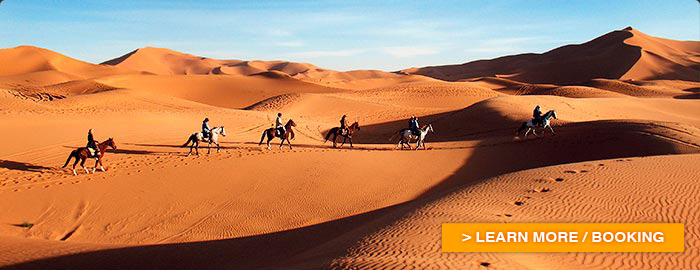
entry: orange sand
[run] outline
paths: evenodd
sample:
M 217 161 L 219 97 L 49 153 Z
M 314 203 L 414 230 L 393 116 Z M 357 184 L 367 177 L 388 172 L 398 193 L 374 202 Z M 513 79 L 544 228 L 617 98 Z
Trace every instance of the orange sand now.
M 633 29 L 616 31 L 581 45 L 569 45 L 541 55 L 519 55 L 461 65 L 403 70 L 414 75 L 376 71 L 335 72 L 308 64 L 279 61 L 214 60 L 158 48 L 144 48 L 96 66 L 43 49 L 25 46 L 0 51 L 0 70 L 0 224 L 0 266 L 18 269 L 294 269 L 338 268 L 363 269 L 432 269 L 479 268 L 484 261 L 495 269 L 546 268 L 650 268 L 691 269 L 700 264 L 700 172 L 700 115 L 698 66 L 699 44 L 651 37 Z M 687 224 L 685 253 L 573 253 L 553 254 L 525 253 L 441 253 L 439 229 L 442 222 L 679 222 Z M 104 161 L 108 171 L 75 176 L 61 167 L 72 148 L 84 146 L 87 128 L 94 128 L 98 141 L 113 137 L 118 148 L 107 152 Z M 207 116 L 214 126 L 226 126 L 228 136 L 222 138 L 222 153 L 187 157 L 182 144 Z M 436 129 L 427 138 L 428 151 L 398 151 L 389 139 L 413 114 Z M 273 147 L 270 152 L 257 144 L 263 130 L 270 127 L 278 110 L 298 124 L 292 150 Z M 517 138 L 512 135 L 536 104 L 556 110 L 559 118 L 552 123 L 557 136 L 548 133 L 542 138 Z M 342 113 L 363 127 L 354 138 L 355 149 L 333 149 L 322 141 L 324 132 L 335 126 Z M 626 61 L 609 62 L 609 54 L 624 54 Z M 580 58 L 595 59 L 590 65 L 576 65 Z M 20 227 L 23 222 L 34 224 L 31 228 Z

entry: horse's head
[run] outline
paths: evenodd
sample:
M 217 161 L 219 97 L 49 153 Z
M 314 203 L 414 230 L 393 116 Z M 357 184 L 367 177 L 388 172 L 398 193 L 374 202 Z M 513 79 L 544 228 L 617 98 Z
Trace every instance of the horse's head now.
M 296 123 L 291 119 L 290 118 L 285 126 L 290 127 L 290 126 L 292 127 L 296 127 Z
M 221 126 L 220 128 L 221 130 L 220 135 L 225 136 L 226 136 L 226 132 L 224 126 Z
M 354 129 L 359 131 L 360 130 L 360 126 L 358 122 L 359 121 L 355 121 L 350 127 Z
M 106 145 L 110 147 L 115 150 L 117 149 L 116 143 L 115 143 L 113 138 L 110 137 L 109 139 L 105 141 Z
M 555 111 L 554 110 L 550 110 L 551 114 L 554 119 L 557 119 L 557 116 Z

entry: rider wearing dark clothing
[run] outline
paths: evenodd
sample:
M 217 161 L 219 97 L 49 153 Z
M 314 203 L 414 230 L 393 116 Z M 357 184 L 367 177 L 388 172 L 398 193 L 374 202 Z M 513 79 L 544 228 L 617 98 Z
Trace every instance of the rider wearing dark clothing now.
M 211 137 L 211 129 L 208 122 L 209 122 L 209 119 L 207 118 L 206 117 L 203 121 L 202 126 L 202 130 L 203 138 L 206 139 Z
M 87 138 L 88 142 L 86 146 L 88 149 L 92 149 L 94 152 L 93 156 L 96 157 L 99 155 L 99 149 L 92 133 L 92 129 L 89 129 Z
M 340 120 L 340 124 L 341 134 L 344 135 L 348 133 L 348 128 L 346 122 L 346 115 L 343 115 Z
M 413 116 L 410 121 L 409 126 L 410 131 L 411 129 L 412 134 L 417 136 L 420 134 L 418 121 L 416 116 Z
M 533 124 L 537 125 L 541 123 L 542 119 L 542 115 L 539 104 L 537 105 L 534 110 L 533 113 Z

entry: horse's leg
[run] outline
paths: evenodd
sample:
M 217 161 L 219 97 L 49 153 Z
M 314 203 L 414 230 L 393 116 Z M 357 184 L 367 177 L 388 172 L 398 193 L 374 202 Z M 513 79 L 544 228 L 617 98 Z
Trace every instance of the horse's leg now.
M 341 148 L 343 146 L 347 139 L 348 138 L 343 136 L 343 141 L 340 146 Z
M 103 164 L 101 160 L 101 157 L 99 160 L 100 168 L 102 172 L 106 172 L 105 171 Z
M 216 144 L 217 148 L 217 153 L 220 153 L 220 145 L 217 140 Z
M 81 159 L 81 161 L 80 165 L 86 172 L 87 173 L 89 174 L 90 173 L 89 171 L 84 165 L 87 159 L 88 158 L 83 158 L 85 159 Z
M 273 138 L 271 137 L 269 133 L 268 134 L 267 145 L 267 149 L 270 150 L 271 150 L 271 146 L 270 142 Z
M 197 139 L 196 143 L 195 148 L 194 146 L 195 150 L 196 156 L 199 156 L 198 149 L 199 145 L 199 141 Z
M 81 158 L 79 154 L 80 153 L 76 154 L 76 157 L 74 163 L 72 167 L 73 174 L 77 176 L 77 173 L 75 168 L 76 166 L 79 162 Z
M 337 132 L 333 134 L 333 148 L 337 148 Z
M 352 137 L 347 138 L 349 139 L 350 147 L 353 148 L 354 148 L 352 141 Z
M 208 145 L 208 150 L 207 154 L 209 155 L 211 151 L 211 144 L 212 144 L 211 140 L 209 140 Z
M 95 164 L 92 170 L 92 173 L 95 173 L 97 169 L 97 165 L 99 164 L 101 157 L 98 157 L 95 162 Z
M 290 150 L 292 149 L 291 141 L 290 141 L 288 137 L 287 140 Z
M 553 130 L 551 126 L 551 125 L 546 126 L 548 127 L 553 134 L 553 135 L 557 135 L 556 134 Z
M 528 135 L 532 129 L 528 127 L 528 128 L 525 133 L 524 136 L 526 139 Z

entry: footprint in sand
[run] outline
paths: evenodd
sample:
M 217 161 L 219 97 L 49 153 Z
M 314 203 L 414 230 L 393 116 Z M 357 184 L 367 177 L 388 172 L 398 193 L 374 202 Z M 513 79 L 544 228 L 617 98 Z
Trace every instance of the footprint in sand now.
M 581 170 L 578 172 L 582 173 L 586 173 L 589 171 L 587 170 Z
M 579 172 L 575 170 L 566 170 L 568 171 L 564 171 L 564 173 L 575 174 Z
M 533 180 L 534 182 L 543 183 L 547 183 L 555 181 L 555 179 L 553 178 L 541 178 Z
M 555 181 L 558 182 L 562 182 L 565 180 L 562 178 L 556 178 Z
M 514 202 L 514 205 L 519 206 L 523 206 L 524 204 L 524 202 L 518 201 Z
M 487 262 L 482 262 L 481 261 L 480 266 L 488 268 L 491 264 Z
M 537 188 L 535 189 L 529 190 L 529 192 L 540 193 L 548 192 L 552 190 L 548 188 Z

